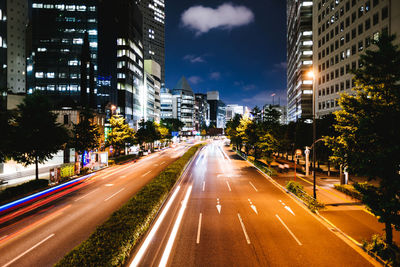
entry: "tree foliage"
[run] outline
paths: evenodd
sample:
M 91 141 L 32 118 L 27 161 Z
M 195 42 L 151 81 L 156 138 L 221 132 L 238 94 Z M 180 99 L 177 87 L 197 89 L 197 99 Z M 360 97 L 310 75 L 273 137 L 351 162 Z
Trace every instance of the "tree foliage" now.
M 129 126 L 125 121 L 125 120 L 122 116 L 118 115 L 113 115 L 110 120 L 111 128 L 110 134 L 109 132 L 106 142 L 106 147 L 112 146 L 117 154 L 122 150 L 124 150 L 127 144 L 134 144 L 135 142 L 135 133 L 133 129 L 129 127 Z
M 15 137 L 16 142 L 13 145 L 14 149 L 12 156 L 16 161 L 25 165 L 29 165 L 35 163 L 36 167 L 36 179 L 38 179 L 38 164 L 52 158 L 54 154 L 60 150 L 68 140 L 67 130 L 62 126 L 56 122 L 57 115 L 52 112 L 52 108 L 48 100 L 45 96 L 38 94 L 31 95 L 27 95 L 22 103 L 18 106 L 18 110 L 15 119 Z
M 400 230 L 400 177 L 399 173 L 400 167 L 400 55 L 399 45 L 393 45 L 394 37 L 384 34 L 376 44 L 376 49 L 367 51 L 360 58 L 363 67 L 354 72 L 356 85 L 355 95 L 343 94 L 339 102 L 342 110 L 335 113 L 336 119 L 335 129 L 339 136 L 330 139 L 333 150 L 333 159 L 338 160 L 346 164 L 351 172 L 373 179 L 379 179 L 379 187 L 356 187 L 364 194 L 363 201 L 386 225 L 386 241 L 392 245 L 392 224 Z
M 161 125 L 169 129 L 170 133 L 174 132 L 178 132 L 183 128 L 184 124 L 183 122 L 178 119 L 172 118 L 163 118 L 165 119 L 161 119 Z
M 80 154 L 84 153 L 84 151 L 88 151 L 93 150 L 99 147 L 99 141 L 101 137 L 100 129 L 97 124 L 93 123 L 94 116 L 90 110 L 83 109 L 80 115 L 80 119 L 78 123 L 73 125 L 71 142 L 71 146 Z

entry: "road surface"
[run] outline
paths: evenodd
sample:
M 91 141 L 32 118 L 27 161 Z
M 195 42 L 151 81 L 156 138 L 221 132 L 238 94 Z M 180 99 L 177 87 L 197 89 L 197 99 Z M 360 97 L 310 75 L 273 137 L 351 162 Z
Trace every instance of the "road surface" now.
M 289 195 L 247 163 L 225 147 L 220 143 L 214 142 L 203 149 L 189 167 L 181 181 L 176 187 L 146 237 L 134 253 L 130 261 L 130 266 L 330 266 L 372 266 L 377 264 L 365 254 L 359 254 L 361 250 L 332 229 L 298 203 Z
M 89 237 L 96 227 L 107 219 L 113 211 L 117 209 L 128 200 L 163 169 L 179 157 L 188 149 L 184 146 L 179 146 L 174 149 L 168 149 L 148 156 L 136 162 L 109 168 L 97 173 L 83 183 L 72 188 L 70 193 L 62 196 L 63 191 L 54 196 L 52 202 L 28 212 L 32 205 L 18 211 L 23 215 L 13 218 L 16 212 L 0 217 L 0 267 L 13 266 L 52 266 L 59 261 L 62 257 L 76 246 Z

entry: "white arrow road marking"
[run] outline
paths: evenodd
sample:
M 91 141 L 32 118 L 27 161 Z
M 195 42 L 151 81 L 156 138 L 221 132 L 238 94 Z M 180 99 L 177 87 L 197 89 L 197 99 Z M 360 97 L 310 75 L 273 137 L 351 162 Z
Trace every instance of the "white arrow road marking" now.
M 199 216 L 198 229 L 196 243 L 199 244 L 200 242 L 200 236 L 201 228 L 202 218 L 202 214 L 201 212 Z
M 278 219 L 287 230 L 295 240 L 298 244 L 299 245 L 301 246 L 302 244 L 293 233 L 287 226 L 280 217 L 276 214 L 276 216 Z
M 230 185 L 228 181 L 226 181 L 226 183 L 230 192 L 232 191 Z
M 295 215 L 293 211 L 292 211 L 290 207 L 286 206 L 285 205 L 285 209 L 287 210 L 292 214 L 293 214 L 294 217 Z
M 258 212 L 256 206 L 252 203 L 251 199 L 248 199 L 248 200 L 250 204 L 250 206 L 257 215 L 258 215 Z
M 2 267 L 6 267 L 10 265 L 27 254 L 28 253 L 33 250 L 37 247 L 41 245 L 41 244 L 45 242 L 49 239 L 53 237 L 55 235 L 54 233 L 52 234 L 41 241 L 35 245 L 18 256 L 9 262 L 2 266 Z
M 258 189 L 254 186 L 252 182 L 249 181 L 250 184 L 257 193 L 258 191 Z
M 217 198 L 217 203 L 216 207 L 220 215 L 221 211 L 222 206 L 220 204 L 219 198 Z
M 238 212 L 238 217 L 243 231 L 247 242 L 249 244 L 251 244 L 249 237 L 246 230 L 245 226 L 241 217 L 239 213 Z

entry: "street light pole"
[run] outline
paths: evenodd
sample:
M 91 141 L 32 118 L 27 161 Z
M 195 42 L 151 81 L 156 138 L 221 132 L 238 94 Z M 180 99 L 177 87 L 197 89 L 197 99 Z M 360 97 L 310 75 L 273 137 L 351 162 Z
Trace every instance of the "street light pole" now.
M 317 199 L 316 192 L 316 145 L 315 146 L 316 140 L 316 107 L 315 109 L 316 101 L 316 85 L 315 87 L 316 79 L 316 75 L 315 73 L 312 69 L 308 74 L 308 76 L 313 78 L 312 88 L 313 94 L 313 105 L 312 109 L 313 113 L 312 118 L 313 116 L 313 151 L 312 149 L 313 155 L 313 195 L 314 199 Z

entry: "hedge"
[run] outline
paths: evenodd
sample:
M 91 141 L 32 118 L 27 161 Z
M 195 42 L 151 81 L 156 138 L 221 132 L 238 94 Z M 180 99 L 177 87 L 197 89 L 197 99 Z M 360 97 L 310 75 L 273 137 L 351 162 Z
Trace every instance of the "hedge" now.
M 43 179 L 40 179 L 36 180 L 32 180 L 30 181 L 17 186 L 11 187 L 9 187 L 2 191 L 0 191 L 0 204 L 12 201 L 13 200 L 21 197 L 25 195 L 44 188 L 48 187 L 49 181 L 50 180 Z
M 119 266 L 124 265 L 129 257 L 131 252 L 140 239 L 145 233 L 149 227 L 151 222 L 155 217 L 163 202 L 181 174 L 185 166 L 202 145 L 196 145 L 188 150 L 183 156 L 170 165 L 142 189 L 118 210 L 113 213 L 103 224 L 98 227 L 86 241 L 84 241 L 70 252 L 59 262 L 54 266 Z
M 391 247 L 387 244 L 382 236 L 375 234 L 377 235 L 373 235 L 371 241 L 363 241 L 363 248 L 370 254 L 376 257 L 377 255 L 380 259 L 380 260 L 384 261 L 385 266 L 389 265 L 390 266 L 400 266 L 400 248 L 394 244 Z
M 137 157 L 138 159 L 138 155 L 130 154 L 132 155 L 124 155 L 114 158 L 110 158 L 110 160 L 111 160 L 116 164 L 124 163 L 125 162 L 136 159 Z
M 300 183 L 292 181 L 289 181 L 286 186 L 287 190 L 293 193 L 294 194 L 306 203 L 309 209 L 313 212 L 315 212 L 325 207 L 324 203 L 319 202 L 303 190 L 304 188 Z
M 355 199 L 362 200 L 362 194 L 355 189 L 353 185 L 343 185 L 335 184 L 334 187 L 337 190 Z

